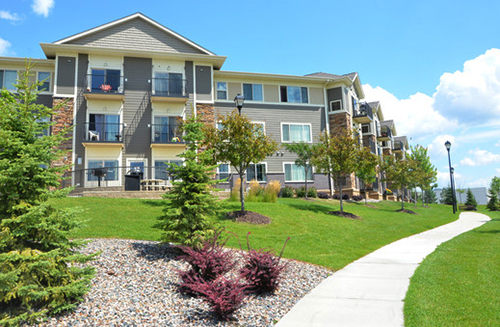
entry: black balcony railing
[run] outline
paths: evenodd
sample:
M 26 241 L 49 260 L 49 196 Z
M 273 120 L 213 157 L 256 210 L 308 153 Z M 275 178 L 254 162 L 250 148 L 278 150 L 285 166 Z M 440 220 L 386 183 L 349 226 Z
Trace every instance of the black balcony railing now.
M 382 126 L 378 132 L 378 137 L 388 138 L 392 138 L 392 132 L 390 128 L 386 126 Z
M 91 93 L 114 94 L 124 94 L 124 77 L 119 75 L 111 74 L 89 74 L 86 76 L 85 91 L 87 93 Z
M 361 104 L 359 109 L 354 111 L 353 116 L 354 114 L 354 118 L 369 117 L 372 121 L 373 119 L 373 115 L 372 108 L 366 103 L 362 103 L 364 104 Z
M 185 79 L 177 78 L 153 78 L 152 86 L 151 93 L 152 91 L 152 96 L 167 97 L 187 97 L 187 84 Z
M 364 146 L 369 148 L 372 154 L 377 154 L 377 149 L 376 142 L 370 138 L 366 140 L 368 141 L 368 143 L 364 143 Z
M 182 136 L 182 134 L 177 132 L 176 127 L 177 126 L 162 124 L 152 124 L 151 127 L 152 136 L 151 141 L 153 143 L 184 143 Z
M 84 131 L 83 140 L 86 142 L 108 142 L 123 143 L 123 130 L 126 125 L 121 123 L 89 122 L 91 123 L 85 123 L 84 127 Z

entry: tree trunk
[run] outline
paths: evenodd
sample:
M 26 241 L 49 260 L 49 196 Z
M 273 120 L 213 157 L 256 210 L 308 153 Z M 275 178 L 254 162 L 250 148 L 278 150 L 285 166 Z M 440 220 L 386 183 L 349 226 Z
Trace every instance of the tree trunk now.
M 308 199 L 308 195 L 307 180 L 307 166 L 305 166 L 305 197 L 306 201 Z
M 244 202 L 244 173 L 240 173 L 240 195 L 241 207 L 241 211 L 243 212 L 245 211 Z
M 333 184 L 331 175 L 330 174 L 329 172 L 328 177 L 329 181 L 330 193 L 330 197 L 333 198 L 334 192 Z
M 417 190 L 415 186 L 414 193 L 414 207 L 417 207 Z
M 402 199 L 401 197 L 402 203 L 402 209 L 400 210 L 404 210 L 405 194 L 405 188 L 406 187 L 402 186 Z
M 366 206 L 367 204 L 367 196 L 366 183 L 363 182 L 364 187 L 363 191 L 364 189 L 365 204 Z

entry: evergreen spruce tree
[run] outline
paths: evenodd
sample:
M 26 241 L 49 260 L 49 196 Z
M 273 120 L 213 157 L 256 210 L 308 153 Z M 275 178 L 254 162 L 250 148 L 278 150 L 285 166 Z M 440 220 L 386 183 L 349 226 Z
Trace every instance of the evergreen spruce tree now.
M 435 191 L 432 189 L 427 189 L 429 190 L 425 190 L 424 195 L 424 199 L 427 204 L 433 203 L 437 203 L 437 197 Z
M 500 178 L 496 177 L 492 178 L 488 192 L 489 200 L 487 204 L 487 209 L 491 211 L 499 211 L 500 209 L 499 192 L 500 194 Z
M 27 322 L 35 322 L 47 314 L 56 314 L 75 307 L 88 290 L 93 273 L 93 268 L 79 265 L 92 259 L 93 255 L 82 255 L 77 250 L 84 243 L 68 240 L 68 232 L 79 225 L 74 211 L 56 209 L 46 201 L 51 197 L 64 193 L 60 191 L 51 191 L 59 186 L 59 179 L 66 166 L 55 167 L 50 164 L 59 159 L 63 153 L 57 148 L 64 139 L 65 131 L 57 135 L 44 136 L 44 131 L 50 128 L 50 117 L 54 110 L 41 105 L 34 104 L 38 95 L 37 87 L 42 84 L 30 82 L 32 64 L 27 63 L 26 70 L 20 73 L 16 94 L 1 89 L 0 106 L 0 292 L 0 325 L 15 325 Z
M 495 194 L 497 193 L 491 193 L 489 197 L 491 197 L 490 198 L 487 204 L 487 209 L 491 211 L 497 211 L 500 209 L 499 206 L 499 200 L 497 195 Z
M 200 151 L 200 142 L 204 140 L 203 125 L 196 117 L 191 117 L 183 124 L 182 128 L 185 133 L 184 139 L 187 143 L 187 150 L 180 155 L 184 160 L 184 165 L 179 166 L 169 163 L 168 168 L 174 177 L 173 188 L 163 196 L 167 201 L 164 210 L 164 214 L 158 218 L 159 222 L 154 227 L 163 230 L 162 238 L 163 242 L 173 242 L 192 247 L 196 247 L 202 244 L 203 239 L 207 237 L 213 227 L 209 219 L 210 215 L 215 215 L 220 207 L 216 198 L 210 192 L 211 186 L 218 182 L 212 179 L 215 167 L 208 164 L 213 160 L 211 150 Z
M 477 207 L 477 202 L 470 188 L 468 188 L 467 193 L 467 198 L 465 204 L 465 205 L 472 206 L 475 210 Z
M 451 186 L 449 187 L 443 187 L 443 188 L 440 194 L 440 202 L 441 204 L 452 205 L 453 203 L 453 198 Z

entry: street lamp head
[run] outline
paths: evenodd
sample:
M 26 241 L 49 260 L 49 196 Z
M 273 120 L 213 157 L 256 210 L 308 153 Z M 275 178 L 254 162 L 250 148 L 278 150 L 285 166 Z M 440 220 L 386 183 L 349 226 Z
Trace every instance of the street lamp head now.
M 450 168 L 451 174 L 454 174 L 454 167 L 452 167 Z
M 447 141 L 446 140 L 445 145 L 446 149 L 449 151 L 451 147 L 451 142 Z
M 241 109 L 243 106 L 245 98 L 243 95 L 239 94 L 237 94 L 234 99 L 235 104 L 238 109 L 240 115 L 241 113 Z

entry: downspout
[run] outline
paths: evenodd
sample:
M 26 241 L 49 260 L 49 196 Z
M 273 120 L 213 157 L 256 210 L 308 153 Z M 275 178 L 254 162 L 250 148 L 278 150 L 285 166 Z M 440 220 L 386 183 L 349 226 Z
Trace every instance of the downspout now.
M 326 87 L 331 80 L 327 79 L 324 85 L 324 89 L 325 113 L 325 117 L 326 131 L 328 135 L 330 135 L 329 120 L 329 115 L 328 113 L 329 109 L 328 104 L 327 91 Z M 332 178 L 329 173 L 328 176 L 328 184 L 330 192 L 330 194 L 333 198 L 333 191 L 334 193 L 333 187 L 333 183 Z M 342 92 L 342 98 L 343 96 L 343 90 Z M 343 103 L 343 98 L 342 101 Z M 307 180 L 307 175 L 306 178 Z

